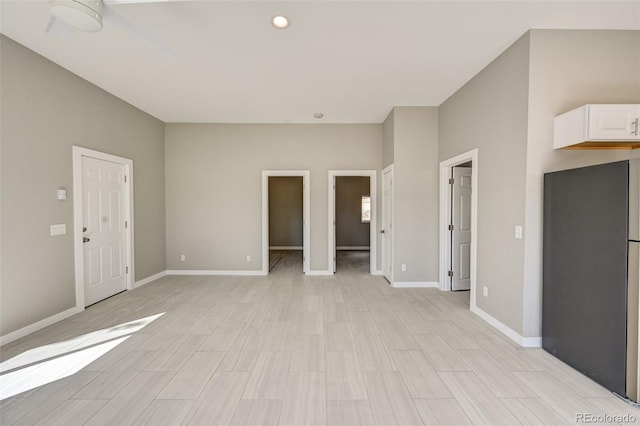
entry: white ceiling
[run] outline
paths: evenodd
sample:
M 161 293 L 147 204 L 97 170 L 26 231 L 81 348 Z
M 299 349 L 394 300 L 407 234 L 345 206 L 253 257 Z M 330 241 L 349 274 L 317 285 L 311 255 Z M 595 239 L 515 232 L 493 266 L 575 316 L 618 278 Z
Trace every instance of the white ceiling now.
M 438 106 L 530 28 L 599 29 L 640 29 L 640 1 L 302 1 L 190 1 L 111 5 L 112 10 L 140 29 L 134 33 L 113 20 L 105 19 L 103 32 L 88 33 L 72 30 L 58 22 L 48 34 L 44 31 L 49 19 L 49 6 L 46 0 L 0 0 L 1 32 L 98 86 L 166 122 L 285 123 L 371 123 L 383 121 L 393 106 Z M 270 18 L 278 13 L 287 16 L 292 24 L 286 31 L 271 27 Z M 325 113 L 323 120 L 313 119 L 314 112 Z

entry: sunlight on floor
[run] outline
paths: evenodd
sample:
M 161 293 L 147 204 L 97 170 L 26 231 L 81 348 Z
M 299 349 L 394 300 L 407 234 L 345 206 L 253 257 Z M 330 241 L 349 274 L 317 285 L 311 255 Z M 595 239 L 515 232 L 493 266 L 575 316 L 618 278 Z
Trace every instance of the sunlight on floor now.
M 0 400 L 22 393 L 54 381 L 73 375 L 111 350 L 126 340 L 134 333 L 140 330 L 164 314 L 165 313 L 155 315 L 125 323 L 116 326 L 79 336 L 62 342 L 58 342 L 32 349 L 0 364 Z

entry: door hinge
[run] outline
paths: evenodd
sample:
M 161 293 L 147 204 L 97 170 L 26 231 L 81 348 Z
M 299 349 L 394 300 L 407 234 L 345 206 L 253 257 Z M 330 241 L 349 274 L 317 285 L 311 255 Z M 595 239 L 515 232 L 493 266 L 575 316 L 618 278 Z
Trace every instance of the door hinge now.
M 128 221 L 125 221 L 125 228 L 128 228 Z
M 127 177 L 128 176 L 124 175 L 124 182 L 127 183 Z
M 449 231 L 453 231 L 454 230 L 454 226 L 455 225 L 452 224 L 448 225 L 448 229 Z
M 125 273 L 128 274 L 129 272 L 129 268 L 127 265 L 125 268 Z
M 455 181 L 454 178 L 450 178 L 448 182 L 450 185 L 453 185 Z
M 448 275 L 449 277 L 453 277 L 453 271 L 448 271 Z

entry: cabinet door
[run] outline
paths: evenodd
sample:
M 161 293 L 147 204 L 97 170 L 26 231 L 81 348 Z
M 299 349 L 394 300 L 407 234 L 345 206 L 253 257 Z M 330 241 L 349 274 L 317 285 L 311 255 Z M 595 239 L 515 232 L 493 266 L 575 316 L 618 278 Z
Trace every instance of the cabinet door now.
M 640 107 L 633 105 L 590 105 L 589 116 L 588 140 L 640 140 L 640 135 L 639 124 L 636 124 L 640 117 Z

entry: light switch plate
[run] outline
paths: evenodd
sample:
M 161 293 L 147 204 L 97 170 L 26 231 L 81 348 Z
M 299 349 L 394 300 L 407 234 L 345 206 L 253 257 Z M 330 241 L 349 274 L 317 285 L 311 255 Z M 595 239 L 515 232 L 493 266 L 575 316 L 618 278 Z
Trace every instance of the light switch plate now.
M 522 239 L 523 237 L 523 227 L 519 225 L 515 226 L 515 238 L 518 239 Z
M 50 225 L 50 235 L 53 236 L 62 235 L 66 234 L 66 224 L 52 224 L 54 225 Z

